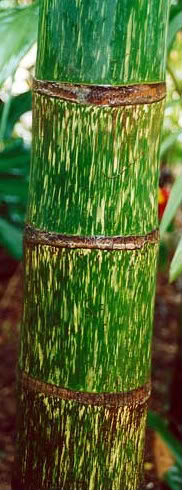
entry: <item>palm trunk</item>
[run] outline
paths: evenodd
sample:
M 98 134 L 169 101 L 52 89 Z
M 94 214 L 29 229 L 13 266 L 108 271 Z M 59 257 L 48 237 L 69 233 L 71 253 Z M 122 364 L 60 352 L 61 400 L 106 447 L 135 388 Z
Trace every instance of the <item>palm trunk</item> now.
M 27 226 L 25 234 L 25 299 L 19 363 L 18 425 L 16 467 L 13 489 L 116 490 L 135 490 L 141 487 L 145 425 L 147 402 L 150 392 L 150 359 L 158 236 L 157 206 L 159 147 L 165 92 L 165 46 L 168 6 L 167 0 L 53 0 L 44 0 L 40 9 L 38 53 L 34 85 L 33 122 L 33 151 Z

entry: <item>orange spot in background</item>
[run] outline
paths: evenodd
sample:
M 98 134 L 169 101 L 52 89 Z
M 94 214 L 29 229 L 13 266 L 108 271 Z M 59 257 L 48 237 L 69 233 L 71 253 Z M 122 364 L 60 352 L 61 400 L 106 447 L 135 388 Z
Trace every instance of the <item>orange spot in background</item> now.
M 163 187 L 164 188 L 159 187 L 158 194 L 158 211 L 159 219 L 160 221 L 162 217 L 167 203 L 168 202 L 169 194 L 169 190 L 167 188 Z

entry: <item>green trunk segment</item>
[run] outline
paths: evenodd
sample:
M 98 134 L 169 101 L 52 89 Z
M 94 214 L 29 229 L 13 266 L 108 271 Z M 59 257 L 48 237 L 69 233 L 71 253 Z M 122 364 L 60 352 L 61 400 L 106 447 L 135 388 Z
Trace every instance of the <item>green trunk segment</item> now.
M 51 80 L 75 83 L 106 84 L 116 85 L 155 82 L 165 80 L 165 63 L 164 48 L 166 40 L 166 26 L 169 4 L 168 0 L 73 0 L 45 0 L 41 3 L 40 14 L 39 31 L 38 54 L 36 72 L 36 77 L 43 80 Z
M 139 490 L 142 469 L 146 402 L 142 385 L 147 386 L 150 369 L 150 353 L 157 247 L 155 230 L 158 226 L 157 209 L 159 142 L 164 103 L 157 94 L 162 93 L 162 86 L 155 89 L 147 83 L 164 81 L 166 24 L 169 4 L 166 0 L 45 0 L 41 3 L 40 14 L 38 52 L 34 100 L 33 151 L 28 214 L 28 231 L 25 240 L 25 302 L 21 338 L 18 421 L 16 468 L 18 479 L 14 479 L 13 490 L 43 490 L 47 489 L 72 490 Z M 105 84 L 113 86 L 127 84 L 122 93 L 133 94 L 128 105 L 117 99 L 118 89 L 101 88 Z M 73 84 L 100 84 L 99 88 L 75 88 Z M 45 81 L 69 82 L 70 86 L 56 84 Z M 112 250 L 112 238 L 115 245 L 119 244 L 120 249 Z M 52 232 L 50 242 L 45 232 Z M 124 401 L 118 406 L 117 397 Z M 112 404 L 105 403 L 111 396 Z M 102 250 L 96 247 L 100 241 Z
M 34 117 L 33 160 L 29 199 L 28 222 L 38 228 L 59 233 L 87 235 L 142 235 L 150 232 L 158 226 L 158 217 L 157 206 L 159 149 L 161 126 L 163 114 L 164 100 L 151 104 L 111 107 L 87 106 L 64 101 L 54 98 L 34 94 Z
M 27 245 L 25 253 L 25 274 L 26 278 L 24 314 L 22 329 L 20 367 L 27 373 L 43 381 L 74 390 L 78 390 L 90 392 L 125 392 L 140 387 L 148 381 L 150 374 L 150 345 L 152 328 L 157 244 L 149 243 L 138 250 L 108 251 L 104 250 L 64 249 L 44 245 L 32 246 Z
M 18 409 L 18 417 L 21 428 L 17 443 L 19 449 L 16 464 L 17 473 L 16 482 L 16 488 L 21 489 L 27 488 L 27 482 L 29 482 L 28 490 L 43 489 L 80 490 L 133 490 L 138 487 L 142 474 L 142 467 L 145 423 L 146 417 L 146 403 L 141 405 L 131 400 L 129 406 L 123 399 L 123 405 L 119 407 L 101 406 L 78 403 L 73 400 L 66 400 L 36 392 L 21 385 L 21 394 Z

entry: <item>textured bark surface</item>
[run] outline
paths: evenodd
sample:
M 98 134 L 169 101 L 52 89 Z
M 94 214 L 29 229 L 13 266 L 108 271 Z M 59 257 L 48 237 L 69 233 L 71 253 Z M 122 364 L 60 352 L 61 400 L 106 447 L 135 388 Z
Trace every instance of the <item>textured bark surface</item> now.
M 60 249 L 55 247 L 38 245 L 33 247 L 27 245 L 25 253 L 25 272 L 26 276 L 24 317 L 22 328 L 20 366 L 27 373 L 44 381 L 72 389 L 93 392 L 119 392 L 132 390 L 141 386 L 148 381 L 150 373 L 150 344 L 152 328 L 157 245 L 148 243 L 138 250 L 114 251 L 82 249 Z
M 141 487 L 145 421 L 149 393 L 150 357 L 158 234 L 157 204 L 159 149 L 165 90 L 164 83 L 165 45 L 168 3 L 164 0 L 101 0 L 45 0 L 40 7 L 38 54 L 33 102 L 33 151 L 25 247 L 25 296 L 19 364 L 19 394 L 17 450 L 13 490 L 41 490 L 45 489 L 74 490 L 135 490 Z
M 77 104 L 38 94 L 34 94 L 34 98 L 33 147 L 33 160 L 29 201 L 28 222 L 37 228 L 60 233 L 84 235 L 142 235 L 149 232 L 158 227 L 158 212 L 157 208 L 159 147 L 164 101 L 151 104 L 122 106 L 117 108 Z
M 159 230 L 157 229 L 145 235 L 119 236 L 100 236 L 102 235 L 88 236 L 74 235 L 58 234 L 53 232 L 49 232 L 37 229 L 27 225 L 25 231 L 24 242 L 30 244 L 34 245 L 39 244 L 50 245 L 54 247 L 63 248 L 80 248 L 87 249 L 110 250 L 132 250 L 140 249 L 146 244 L 150 243 L 158 244 L 159 236 Z
M 22 384 L 19 389 L 21 393 L 18 410 L 18 417 L 21 430 L 18 436 L 19 452 L 16 464 L 17 475 L 22 475 L 21 485 L 14 488 L 27 488 L 27 481 L 29 490 L 59 488 L 69 490 L 108 490 L 113 489 L 122 490 L 127 489 L 132 490 L 138 486 L 142 473 L 142 466 L 145 424 L 147 406 L 146 405 L 147 392 L 142 394 L 141 400 L 131 394 L 129 400 L 127 396 L 122 397 L 121 406 L 115 404 L 111 405 L 107 402 L 102 404 L 86 403 L 63 399 L 42 393 L 40 385 L 37 390 L 30 383 Z
M 33 84 L 33 90 L 39 94 L 51 96 L 83 104 L 105 105 L 116 106 L 133 104 L 132 105 L 148 103 L 152 103 L 164 99 L 166 92 L 166 86 L 164 82 L 160 83 L 150 84 L 126 85 L 124 86 L 84 85 L 60 83 L 38 80 L 34 79 Z

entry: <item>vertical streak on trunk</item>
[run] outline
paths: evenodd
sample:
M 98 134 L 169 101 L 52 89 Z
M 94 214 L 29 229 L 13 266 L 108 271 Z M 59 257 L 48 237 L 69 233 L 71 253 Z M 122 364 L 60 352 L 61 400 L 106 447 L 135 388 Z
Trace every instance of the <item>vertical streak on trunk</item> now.
M 43 0 L 40 9 L 39 38 L 33 102 L 33 153 L 25 245 L 25 295 L 18 377 L 18 424 L 16 461 L 12 489 L 17 490 L 59 489 L 66 490 L 137 490 L 141 484 L 145 425 L 147 402 L 150 392 L 150 358 L 158 235 L 157 201 L 159 149 L 165 92 L 165 46 L 168 6 L 167 0 L 91 0 Z

